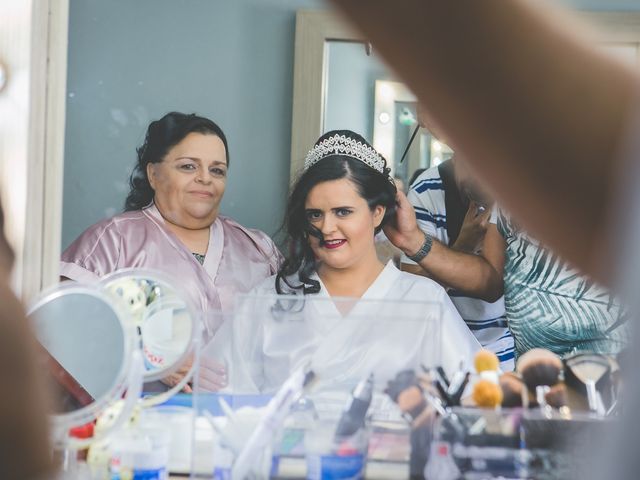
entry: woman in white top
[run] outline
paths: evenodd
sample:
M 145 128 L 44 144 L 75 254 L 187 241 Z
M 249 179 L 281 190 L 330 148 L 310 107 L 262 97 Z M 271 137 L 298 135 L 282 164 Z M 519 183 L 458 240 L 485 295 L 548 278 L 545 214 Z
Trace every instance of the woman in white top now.
M 239 305 L 233 325 L 234 358 L 229 361 L 231 387 L 235 393 L 268 392 L 276 390 L 294 369 L 309 362 L 324 387 L 352 386 L 371 372 L 380 388 L 401 369 L 440 364 L 449 372 L 455 370 L 462 359 L 470 365 L 472 356 L 480 347 L 441 286 L 429 279 L 400 271 L 390 261 L 386 266 L 377 259 L 374 237 L 395 215 L 396 189 L 384 159 L 359 135 L 350 131 L 332 131 L 322 136 L 307 156 L 304 169 L 289 197 L 285 223 L 288 235 L 289 253 L 278 274 L 264 281 Z M 351 301 L 338 301 L 345 296 Z

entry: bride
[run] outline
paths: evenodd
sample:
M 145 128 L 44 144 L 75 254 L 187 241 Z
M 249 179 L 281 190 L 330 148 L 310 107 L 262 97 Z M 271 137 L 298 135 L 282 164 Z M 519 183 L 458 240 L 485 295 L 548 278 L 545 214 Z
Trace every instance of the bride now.
M 233 358 L 228 360 L 230 385 L 234 393 L 271 392 L 277 389 L 295 368 L 309 362 L 324 388 L 350 387 L 373 372 L 380 388 L 401 369 L 441 365 L 449 374 L 458 368 L 461 360 L 470 365 L 474 354 L 480 346 L 439 284 L 429 279 L 400 271 L 390 262 L 385 265 L 377 259 L 374 236 L 389 222 L 394 221 L 397 192 L 385 160 L 359 134 L 347 130 L 328 132 L 321 137 L 306 157 L 304 169 L 290 194 L 284 223 L 288 236 L 289 252 L 277 275 L 267 279 L 239 303 L 232 326 Z M 428 238 L 420 252 L 428 251 Z

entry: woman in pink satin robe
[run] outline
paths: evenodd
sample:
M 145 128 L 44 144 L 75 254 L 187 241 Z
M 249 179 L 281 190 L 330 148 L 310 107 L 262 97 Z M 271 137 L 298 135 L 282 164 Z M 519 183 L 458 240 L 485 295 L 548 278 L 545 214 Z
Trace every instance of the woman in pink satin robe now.
M 131 190 L 126 200 L 125 212 L 91 226 L 66 249 L 62 256 L 60 276 L 74 280 L 90 282 L 116 270 L 131 267 L 154 269 L 165 273 L 189 294 L 194 304 L 206 317 L 207 313 L 231 310 L 236 293 L 247 292 L 277 271 L 281 262 L 281 255 L 272 240 L 264 232 L 246 228 L 229 218 L 219 215 L 219 206 L 225 190 L 229 159 L 226 137 L 220 128 L 210 119 L 173 112 L 150 124 L 144 144 L 138 151 L 138 161 L 130 180 Z

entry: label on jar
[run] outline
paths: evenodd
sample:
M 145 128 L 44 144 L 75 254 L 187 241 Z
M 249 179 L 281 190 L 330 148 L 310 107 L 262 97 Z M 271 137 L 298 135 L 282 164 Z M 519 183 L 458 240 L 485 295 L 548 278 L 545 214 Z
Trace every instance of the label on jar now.
M 155 469 L 137 469 L 121 468 L 116 471 L 112 469 L 111 480 L 168 480 L 167 470 L 165 468 Z
M 307 456 L 307 480 L 356 480 L 364 478 L 365 464 L 365 456 L 361 454 L 343 456 L 337 455 L 311 455 Z
M 231 480 L 231 468 L 221 467 L 215 467 L 213 473 L 213 480 Z

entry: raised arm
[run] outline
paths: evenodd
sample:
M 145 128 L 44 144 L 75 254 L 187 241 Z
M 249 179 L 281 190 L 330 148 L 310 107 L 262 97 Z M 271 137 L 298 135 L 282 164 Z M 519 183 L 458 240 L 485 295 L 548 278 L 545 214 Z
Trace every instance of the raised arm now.
M 430 277 L 442 285 L 456 289 L 468 295 L 492 302 L 500 298 L 503 292 L 503 285 L 504 243 L 495 226 L 491 224 L 488 228 L 483 249 L 483 256 L 475 255 L 461 252 L 448 247 L 437 240 L 433 239 L 431 250 L 417 265 L 403 264 L 403 270 Z M 385 226 L 385 233 L 391 242 L 408 255 L 413 255 L 419 250 L 425 239 L 425 234 L 419 229 L 413 208 L 404 194 L 399 191 L 398 196 L 398 207 L 395 224 Z
M 632 71 L 597 53 L 564 15 L 545 10 L 534 2 L 522 0 L 455 0 L 405 0 L 398 2 L 383 0 L 331 0 L 358 27 L 405 82 L 462 153 L 471 152 L 467 156 L 494 191 L 496 197 L 526 228 L 574 264 L 603 281 L 609 280 L 606 234 L 611 230 L 614 191 L 621 168 L 618 150 L 634 101 L 637 80 Z M 594 218 L 605 222 L 594 229 Z
M 503 295 L 503 283 L 502 270 L 482 256 L 468 254 L 449 248 L 435 239 L 430 254 L 421 261 L 419 265 L 402 264 L 402 269 L 408 272 L 429 277 L 446 287 L 452 288 L 471 297 L 479 298 L 488 302 L 495 302 Z M 494 225 L 489 228 L 495 231 L 495 235 L 502 245 L 502 252 L 492 258 L 501 257 L 499 262 L 503 264 L 504 244 Z M 485 241 L 485 252 L 489 242 Z

